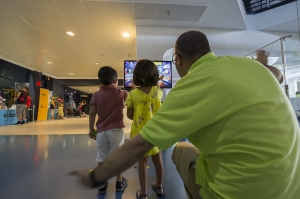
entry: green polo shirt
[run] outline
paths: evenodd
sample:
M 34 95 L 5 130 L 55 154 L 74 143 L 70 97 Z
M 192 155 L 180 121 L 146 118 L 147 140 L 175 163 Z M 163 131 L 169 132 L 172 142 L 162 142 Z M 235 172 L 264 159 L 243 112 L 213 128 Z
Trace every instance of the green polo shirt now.
M 274 76 L 263 66 L 256 61 L 248 58 L 227 56 L 217 57 L 212 53 L 208 53 L 193 64 L 186 76 L 179 80 L 175 87 L 171 90 L 162 106 L 154 116 L 143 128 L 141 135 L 145 140 L 162 149 L 167 149 L 178 141 L 186 137 L 199 149 L 200 155 L 196 162 L 196 183 L 202 186 L 199 194 L 205 199 L 225 198 L 232 199 L 269 199 L 274 198 L 295 199 L 300 197 L 300 167 L 299 158 L 300 152 L 299 127 L 291 105 Z

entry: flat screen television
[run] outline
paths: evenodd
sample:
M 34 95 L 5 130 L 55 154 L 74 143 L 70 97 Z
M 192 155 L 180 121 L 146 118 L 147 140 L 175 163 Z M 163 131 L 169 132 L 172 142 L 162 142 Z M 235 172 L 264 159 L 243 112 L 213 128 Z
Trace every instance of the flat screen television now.
M 157 66 L 159 73 L 160 77 L 161 75 L 165 75 L 163 79 L 159 81 L 161 89 L 162 88 L 172 88 L 172 62 L 170 61 L 153 61 L 156 66 Z M 124 88 L 132 88 L 133 74 L 134 69 L 137 62 L 137 60 L 125 60 L 124 63 Z

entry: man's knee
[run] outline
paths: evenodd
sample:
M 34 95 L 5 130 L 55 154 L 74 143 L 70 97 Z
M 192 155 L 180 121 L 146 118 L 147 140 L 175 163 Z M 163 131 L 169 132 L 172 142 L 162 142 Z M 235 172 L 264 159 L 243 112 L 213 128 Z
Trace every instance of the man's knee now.
M 178 165 L 180 163 L 181 157 L 185 157 L 185 160 L 187 157 L 191 157 L 190 160 L 192 161 L 196 160 L 195 159 L 198 155 L 198 150 L 193 144 L 186 142 L 180 142 L 174 147 L 172 155 L 172 160 L 175 165 Z

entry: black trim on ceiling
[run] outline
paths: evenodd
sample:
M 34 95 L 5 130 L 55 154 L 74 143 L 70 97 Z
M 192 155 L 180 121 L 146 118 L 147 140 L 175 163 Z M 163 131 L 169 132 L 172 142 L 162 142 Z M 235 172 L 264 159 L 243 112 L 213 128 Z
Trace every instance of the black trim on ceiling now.
M 99 86 L 101 85 L 99 79 L 56 79 L 53 81 L 59 81 L 59 84 L 62 86 Z M 118 79 L 118 86 L 123 86 L 123 79 Z
M 268 10 L 275 9 L 273 8 L 279 7 L 283 5 L 297 1 L 298 0 L 280 0 L 282 1 L 274 4 L 271 4 L 275 2 L 278 0 L 243 0 L 245 10 L 247 15 L 252 15 L 267 11 Z

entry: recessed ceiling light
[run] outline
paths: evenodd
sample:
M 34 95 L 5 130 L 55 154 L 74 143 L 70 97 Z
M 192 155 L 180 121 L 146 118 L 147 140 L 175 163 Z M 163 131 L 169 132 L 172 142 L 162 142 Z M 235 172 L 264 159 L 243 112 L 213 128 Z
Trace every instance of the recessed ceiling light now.
M 90 88 L 89 91 L 92 91 Z
M 69 75 L 75 75 L 73 73 L 69 73 Z
M 125 31 L 122 35 L 124 36 L 122 37 L 130 37 L 130 34 L 126 32 Z
M 47 62 L 47 64 L 52 64 L 52 62 Z
M 74 36 L 74 33 L 72 32 L 66 32 L 66 34 L 70 36 Z
M 96 62 L 94 64 L 98 65 L 100 63 Z

